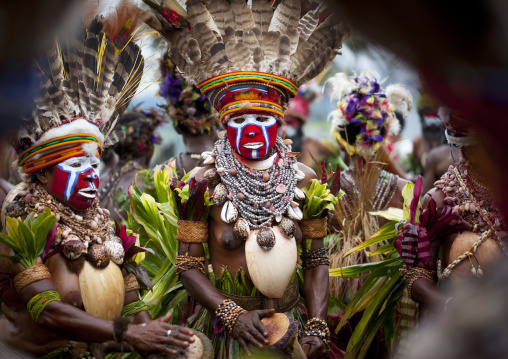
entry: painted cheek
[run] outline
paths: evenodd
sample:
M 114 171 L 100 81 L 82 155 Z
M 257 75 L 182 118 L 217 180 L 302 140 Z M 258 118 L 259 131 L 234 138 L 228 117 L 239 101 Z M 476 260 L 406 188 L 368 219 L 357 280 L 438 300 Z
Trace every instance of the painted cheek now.
M 57 196 L 58 199 L 63 200 L 68 200 L 70 196 L 66 197 L 66 190 L 68 182 L 69 182 L 70 172 L 63 171 L 59 166 L 55 166 L 54 175 L 53 179 L 52 188 L 53 193 Z

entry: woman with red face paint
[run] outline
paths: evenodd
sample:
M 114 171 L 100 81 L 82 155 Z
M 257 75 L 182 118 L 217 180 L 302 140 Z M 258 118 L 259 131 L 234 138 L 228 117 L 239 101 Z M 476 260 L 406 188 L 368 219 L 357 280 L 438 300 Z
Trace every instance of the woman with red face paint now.
M 166 13 L 183 13 L 181 8 L 153 8 L 145 21 L 168 42 L 171 57 L 188 81 L 194 82 L 218 113 L 225 131 L 221 132 L 213 150 L 202 154 L 203 166 L 191 175 L 189 181 L 206 179 L 213 204 L 207 222 L 179 221 L 177 238 L 181 241 L 176 269 L 186 290 L 200 304 L 199 312 L 188 319 L 188 326 L 200 328 L 214 337 L 216 358 L 241 357 L 253 351 L 271 347 L 295 358 L 324 358 L 329 356 L 329 331 L 326 321 L 328 302 L 328 260 L 323 238 L 326 234 L 326 219 L 303 221 L 304 188 L 309 188 L 316 175 L 310 168 L 297 162 L 289 139 L 285 141 L 277 135 L 277 129 L 283 123 L 284 111 L 289 99 L 296 96 L 299 86 L 319 74 L 333 59 L 337 49 L 350 36 L 350 27 L 327 8 L 299 0 L 276 2 L 257 0 L 247 3 L 242 0 L 214 0 L 205 5 L 198 0 L 188 0 L 185 6 L 190 32 L 177 28 Z M 304 281 L 301 300 L 296 270 L 299 244 L 302 250 L 303 271 L 301 275 Z M 277 344 L 269 333 L 276 318 L 284 318 L 288 326 L 281 325 Z M 301 325 L 304 329 L 299 339 L 296 327 Z M 234 278 L 232 285 L 224 284 L 228 277 Z M 205 260 L 204 244 L 210 256 Z
M 13 220 L 5 217 L 18 217 L 30 226 L 38 216 L 53 214 L 56 224 L 45 239 L 36 229 L 33 236 L 46 242 L 41 255 L 26 247 L 20 252 L 32 259 L 19 262 L 13 255 L 21 248 L 4 241 L 0 248 L 2 315 L 0 319 L 0 340 L 34 355 L 63 358 L 92 357 L 103 357 L 105 353 L 135 351 L 145 355 L 151 352 L 177 354 L 170 346 L 187 347 L 194 340 L 191 331 L 167 324 L 169 315 L 153 322 L 136 290 L 140 288 L 136 279 L 122 268 L 129 255 L 132 239 L 112 229 L 108 212 L 99 206 L 97 195 L 99 184 L 98 167 L 103 148 L 112 143 L 114 119 L 122 113 L 136 89 L 144 65 L 140 49 L 132 40 L 130 30 L 135 30 L 139 21 L 135 7 L 124 4 L 121 14 L 107 19 L 97 16 L 85 28 L 60 38 L 38 64 L 39 96 L 35 98 L 31 121 L 19 133 L 17 140 L 18 165 L 24 182 L 15 187 L 7 196 L 2 213 L 3 226 L 13 235 Z M 25 228 L 19 235 L 27 239 L 30 235 Z M 99 66 L 95 59 L 101 59 Z

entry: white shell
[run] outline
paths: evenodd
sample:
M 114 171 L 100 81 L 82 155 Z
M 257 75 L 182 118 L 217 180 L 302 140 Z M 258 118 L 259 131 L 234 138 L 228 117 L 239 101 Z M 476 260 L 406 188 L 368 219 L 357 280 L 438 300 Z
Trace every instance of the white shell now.
M 231 201 L 227 201 L 223 206 L 221 213 L 221 218 L 224 222 L 228 223 L 232 223 L 236 221 L 238 217 L 238 211 Z
M 282 215 L 281 213 L 277 213 L 275 217 L 276 222 L 280 222 L 282 219 Z
M 258 244 L 256 238 L 258 230 L 252 230 L 245 244 L 245 251 L 248 269 L 251 279 L 258 290 L 264 295 L 269 298 L 281 298 L 289 283 L 296 267 L 297 257 L 297 247 L 294 237 L 287 239 L 281 232 L 279 226 L 274 226 L 272 229 L 276 239 L 274 247 L 268 251 L 261 248 Z
M 115 263 L 110 263 L 106 268 L 96 268 L 89 262 L 85 260 L 84 266 L 79 275 L 79 285 L 85 311 L 92 316 L 106 320 L 113 320 L 120 316 L 124 303 L 125 294 L 124 289 L 124 282 L 122 273 L 119 267 Z
M 203 153 L 202 151 L 201 158 L 203 160 L 205 160 L 207 157 L 212 156 L 213 152 L 211 151 L 204 151 Z
M 305 175 L 303 171 L 299 170 L 297 170 L 295 174 L 295 179 L 296 177 L 297 181 L 299 181 L 303 180 L 305 177 Z
M 294 194 L 294 198 L 298 200 L 303 200 L 305 198 L 305 194 L 300 188 L 296 187 L 295 186 Z
M 299 221 L 303 219 L 303 214 L 300 208 L 298 207 L 292 208 L 294 207 L 289 206 L 287 212 L 288 217 L 292 219 L 292 220 Z
M 111 260 L 115 263 L 119 265 L 123 263 L 124 259 L 124 250 L 122 245 L 117 242 L 113 241 L 107 241 L 103 243 L 106 250 Z
M 215 157 L 213 156 L 208 156 L 203 162 L 203 164 L 207 165 L 210 164 L 214 164 L 215 162 Z

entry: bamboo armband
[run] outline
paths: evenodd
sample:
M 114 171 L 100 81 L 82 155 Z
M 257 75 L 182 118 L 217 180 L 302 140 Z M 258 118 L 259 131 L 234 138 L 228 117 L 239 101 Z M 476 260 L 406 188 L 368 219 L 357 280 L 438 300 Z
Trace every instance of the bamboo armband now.
M 51 290 L 50 291 L 46 291 L 38 294 L 31 298 L 27 305 L 27 309 L 31 316 L 33 321 L 36 322 L 40 316 L 47 305 L 51 302 L 56 300 L 60 302 L 61 298 L 58 292 Z
M 124 277 L 124 283 L 125 293 L 127 293 L 141 289 L 134 274 L 130 274 Z
M 46 265 L 42 264 L 37 264 L 24 270 L 18 274 L 14 278 L 14 284 L 15 288 L 18 293 L 25 287 L 35 282 L 46 279 L 51 279 L 51 275 Z
M 208 241 L 208 221 L 199 221 L 177 220 L 177 232 L 176 239 L 181 242 L 190 243 L 204 243 Z
M 141 300 L 139 300 L 125 305 L 122 309 L 121 313 L 121 317 L 128 318 L 129 318 L 142 311 L 146 310 L 150 307 Z
M 318 219 L 302 219 L 299 223 L 300 229 L 302 233 L 302 239 L 320 239 L 324 238 L 327 234 L 327 218 L 320 218 Z

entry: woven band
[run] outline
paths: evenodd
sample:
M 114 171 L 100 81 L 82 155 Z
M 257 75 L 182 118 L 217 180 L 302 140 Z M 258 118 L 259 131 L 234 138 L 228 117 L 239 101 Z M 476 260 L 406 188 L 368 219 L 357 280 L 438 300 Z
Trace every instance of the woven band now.
M 181 242 L 190 243 L 204 243 L 208 241 L 208 222 L 204 221 L 199 221 L 177 220 L 177 232 L 176 239 Z
M 176 273 L 179 277 L 181 273 L 188 270 L 195 269 L 199 271 L 204 275 L 206 275 L 205 258 L 203 257 L 196 257 L 184 255 L 177 255 L 175 267 Z
M 225 106 L 221 111 L 219 115 L 221 123 L 224 117 L 231 114 L 235 112 L 252 111 L 263 111 L 270 112 L 279 116 L 283 118 L 284 114 L 282 106 L 272 102 L 260 100 L 247 100 L 233 102 Z
M 407 289 L 409 298 L 415 300 L 412 296 L 412 287 L 415 282 L 419 279 L 426 279 L 432 283 L 435 283 L 435 279 L 438 271 L 423 268 L 419 267 L 414 267 L 410 268 L 404 267 L 406 268 L 399 269 L 402 275 L 408 282 Z
M 37 264 L 24 270 L 18 274 L 14 278 L 14 284 L 15 288 L 18 293 L 25 287 L 35 282 L 46 279 L 51 279 L 51 275 L 46 265 L 42 264 Z
M 292 81 L 283 77 L 268 73 L 258 72 L 240 71 L 238 72 L 232 72 L 213 77 L 197 85 L 203 94 L 205 94 L 219 87 L 228 86 L 240 82 L 253 81 L 268 85 L 272 85 L 286 89 L 293 97 L 297 95 L 298 91 L 298 86 Z
M 302 233 L 302 239 L 320 239 L 324 238 L 327 234 L 327 218 L 321 218 L 319 219 L 304 219 L 300 221 L 299 226 Z
M 27 309 L 31 316 L 33 321 L 36 322 L 42 313 L 45 308 L 50 302 L 55 301 L 61 301 L 59 293 L 55 291 L 51 290 L 50 291 L 46 291 L 38 294 L 31 298 L 27 305 Z
M 125 293 L 127 293 L 141 289 L 140 288 L 140 287 L 137 280 L 135 275 L 134 274 L 130 274 L 124 277 L 124 283 Z

